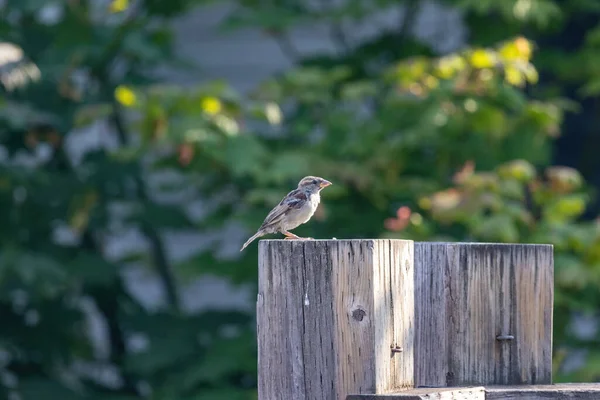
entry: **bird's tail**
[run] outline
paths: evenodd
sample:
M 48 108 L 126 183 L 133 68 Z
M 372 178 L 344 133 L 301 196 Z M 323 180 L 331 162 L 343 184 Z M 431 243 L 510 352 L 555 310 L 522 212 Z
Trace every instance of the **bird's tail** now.
M 240 252 L 244 250 L 251 242 L 258 238 L 262 236 L 264 236 L 265 233 L 261 231 L 259 231 L 257 232 L 245 242 L 240 250 Z

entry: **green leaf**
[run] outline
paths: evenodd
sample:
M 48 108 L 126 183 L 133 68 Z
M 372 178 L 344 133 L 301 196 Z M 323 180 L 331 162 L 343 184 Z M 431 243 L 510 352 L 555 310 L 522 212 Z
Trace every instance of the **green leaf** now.
M 240 177 L 260 174 L 263 169 L 264 163 L 268 157 L 267 152 L 263 145 L 254 138 L 249 136 L 241 136 L 227 140 L 224 152 L 224 161 L 231 166 L 231 171 L 234 177 Z
M 94 285 L 109 286 L 115 283 L 118 278 L 118 267 L 97 254 L 81 252 L 69 263 L 64 265 L 66 271 L 72 276 L 84 282 Z
M 50 400 L 82 400 L 88 398 L 82 394 L 79 394 L 56 382 L 47 379 L 39 378 L 27 378 L 19 382 L 19 391 L 22 399 L 27 400 L 31 400 L 43 398 Z
M 513 179 L 520 182 L 529 182 L 533 180 L 536 176 L 536 172 L 535 168 L 531 163 L 526 160 L 516 160 L 509 162 L 502 165 L 498 168 L 498 173 L 501 177 Z
M 376 95 L 378 90 L 375 82 L 367 81 L 363 81 L 361 82 L 354 82 L 344 85 L 342 89 L 341 97 L 346 100 L 356 101 L 361 100 L 367 97 Z
M 544 209 L 544 217 L 550 221 L 557 222 L 564 222 L 580 216 L 585 210 L 588 199 L 586 195 L 580 194 L 575 194 L 573 195 L 564 196 L 555 200 Z
M 69 278 L 65 271 L 61 268 L 60 264 L 48 256 L 31 252 L 20 252 L 15 249 L 5 249 L 0 255 L 0 292 L 0 296 L 10 296 L 12 290 L 19 288 L 27 291 L 34 300 L 37 296 L 45 298 L 51 298 L 59 296 L 70 285 Z
M 490 241 L 497 241 L 507 243 L 519 242 L 519 233 L 515 223 L 514 219 L 507 215 L 498 214 L 484 219 L 480 221 L 476 221 L 473 225 L 473 233 L 475 234 L 483 240 Z

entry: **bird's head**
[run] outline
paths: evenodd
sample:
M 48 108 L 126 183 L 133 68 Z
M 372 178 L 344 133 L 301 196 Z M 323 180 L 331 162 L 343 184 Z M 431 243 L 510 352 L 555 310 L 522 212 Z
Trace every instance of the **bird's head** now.
M 332 183 L 322 178 L 313 176 L 307 176 L 300 181 L 298 185 L 298 189 L 303 189 L 315 193 L 326 187 L 331 185 Z

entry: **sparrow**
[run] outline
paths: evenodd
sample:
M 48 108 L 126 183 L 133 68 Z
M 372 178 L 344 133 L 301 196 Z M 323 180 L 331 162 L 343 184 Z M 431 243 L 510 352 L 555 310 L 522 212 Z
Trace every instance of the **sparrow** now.
M 278 205 L 271 210 L 256 233 L 245 242 L 240 251 L 244 250 L 252 241 L 267 234 L 276 233 L 282 233 L 287 237 L 284 239 L 304 239 L 288 231 L 310 220 L 317 208 L 320 202 L 320 191 L 324 188 L 331 185 L 332 183 L 322 178 L 313 176 L 305 176 L 299 183 L 296 189 L 288 193 L 281 201 Z

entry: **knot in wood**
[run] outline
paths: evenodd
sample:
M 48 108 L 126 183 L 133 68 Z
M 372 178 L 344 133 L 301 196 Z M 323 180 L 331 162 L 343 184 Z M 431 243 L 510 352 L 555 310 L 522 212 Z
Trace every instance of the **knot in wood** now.
M 352 312 L 352 316 L 354 320 L 358 321 L 362 321 L 365 316 L 366 316 L 366 312 L 361 308 L 357 308 Z

